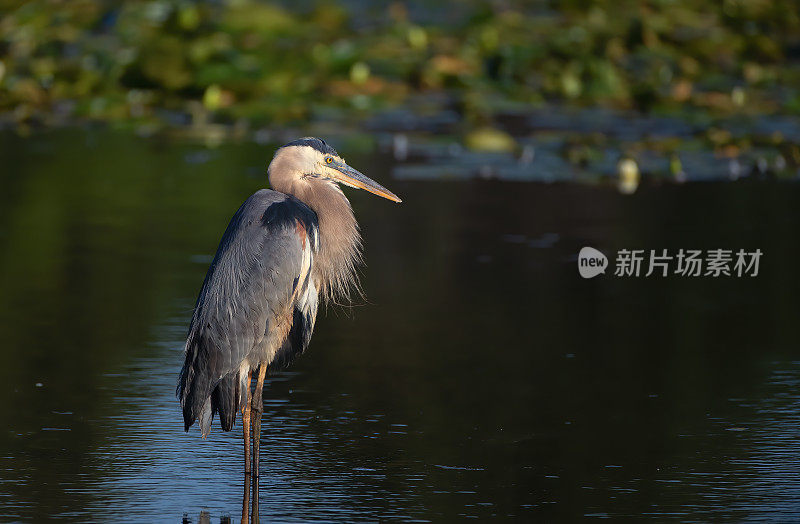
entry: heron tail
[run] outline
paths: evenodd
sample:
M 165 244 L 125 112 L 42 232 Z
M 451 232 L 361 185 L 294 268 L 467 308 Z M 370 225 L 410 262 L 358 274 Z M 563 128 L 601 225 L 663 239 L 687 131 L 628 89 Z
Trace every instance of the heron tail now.
M 177 395 L 181 402 L 184 421 L 184 428 L 187 432 L 197 419 L 203 438 L 207 437 L 210 431 L 214 415 L 218 413 L 223 431 L 229 431 L 233 428 L 239 403 L 239 383 L 236 373 L 230 373 L 214 384 L 209 374 L 202 371 L 197 372 L 188 358 L 181 372 L 177 389 Z
M 239 403 L 239 382 L 237 373 L 229 373 L 216 386 L 211 395 L 211 412 L 219 415 L 220 421 L 223 431 L 229 431 L 233 428 Z
M 198 366 L 196 366 L 191 353 L 187 353 L 187 357 L 180 374 L 176 393 L 180 401 L 183 413 L 185 431 L 188 431 L 195 421 L 199 419 L 202 433 L 204 437 L 208 434 L 212 418 L 211 401 L 211 395 L 212 387 L 211 378 L 208 373 Z
M 214 414 L 219 413 L 222 427 L 226 431 L 232 429 L 235 418 L 238 386 L 233 374 L 227 375 L 219 379 L 213 371 L 214 366 L 210 364 L 209 349 L 204 337 L 195 337 L 190 335 L 186 345 L 185 361 L 179 379 L 176 392 L 182 407 L 185 431 L 188 431 L 195 421 L 199 422 L 201 433 L 204 438 L 209 434 Z

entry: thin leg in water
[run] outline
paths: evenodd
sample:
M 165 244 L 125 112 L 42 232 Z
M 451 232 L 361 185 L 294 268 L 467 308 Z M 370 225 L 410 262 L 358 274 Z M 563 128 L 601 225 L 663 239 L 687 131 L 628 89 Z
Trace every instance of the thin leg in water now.
M 254 524 L 258 523 L 259 516 L 258 509 L 259 499 L 258 495 L 259 489 L 259 454 L 260 436 L 263 406 L 263 384 L 267 366 L 263 363 L 259 368 L 252 400 L 253 442 L 252 471 L 253 484 L 252 507 L 252 519 Z
M 249 515 L 251 479 L 251 457 L 250 453 L 251 449 L 250 434 L 251 423 L 250 419 L 251 411 L 251 391 L 250 389 L 252 377 L 252 371 L 248 371 L 246 385 L 247 383 L 246 391 L 242 392 L 245 396 L 245 401 L 243 405 L 242 412 L 243 437 L 244 443 L 244 490 L 242 512 L 242 524 L 247 524 L 249 521 Z

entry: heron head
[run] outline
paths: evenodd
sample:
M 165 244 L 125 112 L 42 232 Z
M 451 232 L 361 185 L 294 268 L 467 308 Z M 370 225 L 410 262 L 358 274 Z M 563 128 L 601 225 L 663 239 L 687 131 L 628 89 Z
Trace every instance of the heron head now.
M 290 142 L 278 149 L 268 169 L 268 173 L 271 186 L 279 191 L 294 194 L 298 184 L 337 183 L 364 190 L 398 203 L 402 200 L 390 191 L 347 164 L 330 145 L 318 138 L 307 137 Z

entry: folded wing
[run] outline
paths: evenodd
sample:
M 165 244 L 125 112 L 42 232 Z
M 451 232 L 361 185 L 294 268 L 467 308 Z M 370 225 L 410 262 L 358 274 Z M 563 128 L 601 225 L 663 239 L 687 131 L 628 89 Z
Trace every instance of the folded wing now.
M 311 269 L 318 242 L 318 227 L 316 214 L 304 204 L 290 196 L 262 189 L 250 197 L 236 212 L 226 230 L 205 279 L 193 313 L 185 348 L 185 361 L 180 374 L 177 393 L 182 405 L 186 430 L 199 418 L 203 436 L 208 435 L 213 415 L 218 412 L 223 430 L 230 431 L 245 396 L 240 393 L 246 385 L 244 366 L 256 366 L 265 359 L 271 370 L 283 367 L 306 348 L 311 335 L 317 310 L 317 293 L 311 278 Z M 279 335 L 283 340 L 270 340 Z M 278 350 L 270 355 L 269 348 Z

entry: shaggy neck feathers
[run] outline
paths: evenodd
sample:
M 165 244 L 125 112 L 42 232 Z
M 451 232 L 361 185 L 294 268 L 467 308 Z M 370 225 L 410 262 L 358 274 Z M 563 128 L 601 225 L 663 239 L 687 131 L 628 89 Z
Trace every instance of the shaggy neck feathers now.
M 314 259 L 312 274 L 318 290 L 324 299 L 339 304 L 349 304 L 353 293 L 362 295 L 356 268 L 362 263 L 362 243 L 358 225 L 348 199 L 335 183 L 306 172 L 309 167 L 296 164 L 278 154 L 272 162 L 268 170 L 270 183 L 273 189 L 295 197 L 311 208 L 317 215 L 319 226 L 319 249 Z

